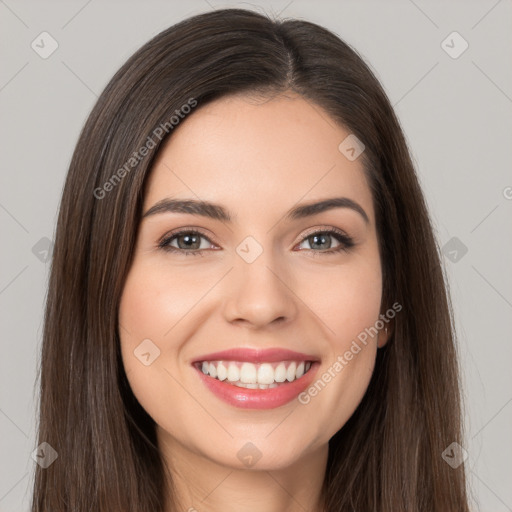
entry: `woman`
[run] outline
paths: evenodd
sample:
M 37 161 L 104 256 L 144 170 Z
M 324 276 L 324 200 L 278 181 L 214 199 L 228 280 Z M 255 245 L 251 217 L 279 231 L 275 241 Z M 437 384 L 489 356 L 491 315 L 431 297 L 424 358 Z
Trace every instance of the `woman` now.
M 441 454 L 462 441 L 458 372 L 451 311 L 438 250 L 426 206 L 399 123 L 380 84 L 356 52 L 328 30 L 302 20 L 274 21 L 248 10 L 228 9 L 192 17 L 162 32 L 136 52 L 113 77 L 88 118 L 73 156 L 62 197 L 49 286 L 42 353 L 39 443 L 47 442 L 59 455 L 48 468 L 37 467 L 32 512 L 66 511 L 285 510 L 343 511 L 468 511 L 463 464 L 447 464 Z

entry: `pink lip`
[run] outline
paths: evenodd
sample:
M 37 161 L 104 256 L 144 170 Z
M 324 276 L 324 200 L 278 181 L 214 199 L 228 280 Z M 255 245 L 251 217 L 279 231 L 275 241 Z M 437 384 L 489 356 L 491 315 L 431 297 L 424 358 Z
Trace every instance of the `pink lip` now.
M 284 405 L 294 399 L 310 385 L 320 365 L 317 361 L 311 365 L 310 370 L 301 377 L 292 382 L 284 383 L 276 388 L 258 389 L 250 389 L 239 387 L 206 375 L 197 366 L 196 369 L 200 377 L 209 390 L 219 398 L 231 405 L 239 408 L 254 409 L 271 409 Z
M 192 363 L 202 381 L 211 392 L 219 398 L 231 405 L 239 408 L 254 409 L 272 409 L 286 404 L 294 399 L 310 385 L 320 365 L 318 358 L 304 354 L 282 349 L 253 350 L 249 349 L 233 349 L 209 354 L 195 359 Z M 204 374 L 199 366 L 202 361 L 246 361 L 254 363 L 288 361 L 311 361 L 311 368 L 301 377 L 291 382 L 286 382 L 274 388 L 260 389 L 250 389 L 239 387 L 225 381 L 221 381 Z
M 317 357 L 285 349 L 274 348 L 270 349 L 253 349 L 236 348 L 228 350 L 212 353 L 195 358 L 193 363 L 208 361 L 245 361 L 254 363 L 273 362 L 293 360 L 294 361 L 318 361 Z

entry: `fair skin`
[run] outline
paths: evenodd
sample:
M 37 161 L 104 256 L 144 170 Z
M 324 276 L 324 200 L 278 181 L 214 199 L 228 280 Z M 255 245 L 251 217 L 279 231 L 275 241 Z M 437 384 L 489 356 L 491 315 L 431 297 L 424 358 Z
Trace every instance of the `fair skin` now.
M 134 256 L 122 295 L 119 314 L 122 359 L 135 398 L 156 422 L 159 447 L 170 469 L 183 510 L 238 512 L 320 511 L 329 439 L 345 424 L 360 403 L 372 376 L 377 349 L 388 341 L 383 329 L 315 396 L 306 405 L 295 399 L 275 408 L 246 409 L 224 402 L 204 385 L 192 363 L 199 356 L 236 347 L 259 349 L 281 347 L 314 356 L 319 361 L 314 380 L 318 380 L 364 329 L 375 324 L 381 312 L 382 278 L 372 198 L 360 158 L 350 162 L 337 147 L 351 133 L 334 122 L 323 109 L 290 92 L 263 100 L 241 95 L 219 99 L 191 113 L 176 129 L 157 157 L 145 190 L 143 214 L 163 198 L 203 200 L 222 205 L 233 218 L 231 222 L 180 212 L 159 212 L 141 219 Z M 350 207 L 333 208 L 311 216 L 290 220 L 284 216 L 291 208 L 335 197 L 348 197 L 364 210 L 368 219 Z M 168 243 L 181 253 L 158 249 L 158 242 L 170 231 L 192 227 L 202 233 L 191 250 L 184 243 L 185 234 Z M 355 245 L 345 251 L 325 253 L 343 244 L 334 234 L 316 242 L 310 234 L 335 228 L 352 238 Z M 133 353 L 146 338 L 159 348 L 161 354 L 147 367 Z M 236 248 L 250 235 L 264 251 L 251 263 L 241 257 Z M 245 446 L 261 457 L 251 468 L 236 454 Z M 203 256 L 187 254 L 198 247 Z

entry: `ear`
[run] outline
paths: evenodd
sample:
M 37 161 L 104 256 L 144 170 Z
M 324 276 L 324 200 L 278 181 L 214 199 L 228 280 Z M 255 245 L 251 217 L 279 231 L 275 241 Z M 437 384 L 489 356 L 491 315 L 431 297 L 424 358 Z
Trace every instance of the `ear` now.
M 379 332 L 378 335 L 377 344 L 377 348 L 381 348 L 385 346 L 390 338 L 393 332 L 393 324 L 394 323 L 390 322 L 384 326 Z

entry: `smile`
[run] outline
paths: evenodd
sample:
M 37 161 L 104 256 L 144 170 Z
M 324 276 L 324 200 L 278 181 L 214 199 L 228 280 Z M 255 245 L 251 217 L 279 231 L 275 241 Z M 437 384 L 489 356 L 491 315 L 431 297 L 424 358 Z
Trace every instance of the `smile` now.
M 199 377 L 209 390 L 217 397 L 235 407 L 249 409 L 272 409 L 286 404 L 290 402 L 309 386 L 320 364 L 316 358 L 295 352 L 279 349 L 260 350 L 238 349 L 233 349 L 228 351 L 220 352 L 198 358 L 192 363 Z

